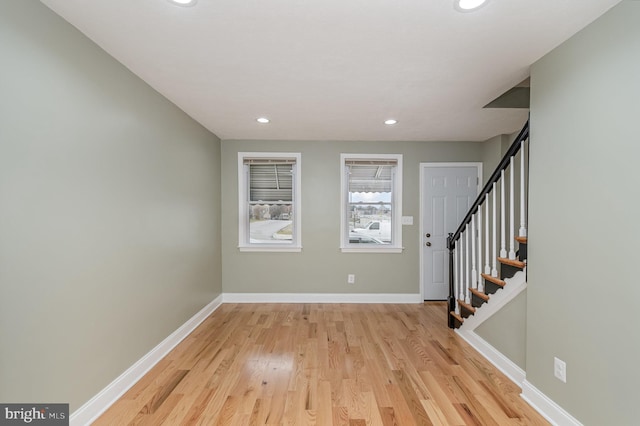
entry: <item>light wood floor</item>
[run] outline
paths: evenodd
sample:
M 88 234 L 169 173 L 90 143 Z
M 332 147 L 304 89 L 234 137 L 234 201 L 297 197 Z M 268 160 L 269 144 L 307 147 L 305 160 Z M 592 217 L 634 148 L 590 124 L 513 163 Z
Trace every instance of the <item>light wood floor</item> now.
M 548 425 L 546 421 L 519 397 L 520 389 L 487 362 L 446 326 L 446 304 L 437 302 L 422 305 L 344 304 L 224 304 L 110 408 L 94 425 L 146 424 L 151 425 L 359 425 Z

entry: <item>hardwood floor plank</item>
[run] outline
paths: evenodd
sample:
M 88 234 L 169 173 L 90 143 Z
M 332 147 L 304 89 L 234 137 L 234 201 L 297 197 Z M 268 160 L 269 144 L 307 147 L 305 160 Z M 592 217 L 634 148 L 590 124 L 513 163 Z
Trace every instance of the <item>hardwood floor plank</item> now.
M 454 405 L 457 400 L 451 391 L 449 391 L 448 386 L 443 386 L 444 382 L 441 380 L 437 380 L 430 371 L 421 371 L 420 374 L 425 384 L 433 397 L 433 403 L 440 409 L 446 420 L 445 424 L 456 425 L 463 425 L 465 424 Z
M 379 408 L 382 420 L 384 426 L 401 426 L 401 425 L 398 421 L 395 415 L 394 409 L 391 407 L 381 407 Z
M 349 417 L 348 408 L 341 406 L 334 406 L 332 412 L 333 410 L 332 425 L 335 426 L 349 426 Z
M 252 411 L 251 415 L 247 421 L 248 426 L 256 426 L 265 424 L 266 420 L 267 414 L 264 408 L 265 406 L 265 401 L 259 397 L 255 402 Z
M 136 415 L 139 410 L 138 405 L 135 400 L 128 400 L 121 398 L 101 416 L 97 420 L 92 423 L 92 426 L 124 425 L 129 424 Z
M 409 378 L 404 370 L 395 370 L 394 374 L 407 404 L 414 419 L 416 424 L 429 426 L 433 425 L 412 385 Z
M 237 412 L 237 408 L 239 404 L 239 399 L 233 395 L 229 395 L 225 400 L 222 406 L 218 415 L 216 425 L 219 426 L 229 425 L 233 423 L 233 419 Z
M 154 413 L 139 413 L 130 424 L 138 426 L 152 426 L 164 423 L 167 418 L 175 407 L 180 401 L 184 395 L 178 394 L 172 394 L 164 400 L 162 405 Z
M 198 420 L 202 417 L 206 407 L 214 396 L 216 390 L 210 389 L 206 389 L 203 387 L 202 391 L 197 394 L 194 391 L 193 395 L 197 395 L 195 399 L 189 401 L 189 404 L 184 406 L 185 411 L 183 412 L 174 409 L 171 416 L 167 419 L 167 424 L 176 425 L 189 425 L 196 424 Z M 186 402 L 185 399 L 182 400 Z
M 187 337 L 100 417 L 93 425 L 263 425 L 367 425 L 371 426 L 454 425 L 549 425 L 546 421 L 519 397 L 520 390 L 446 326 L 446 303 L 419 304 L 224 304 Z
M 423 400 L 422 403 L 425 411 L 434 425 L 452 425 L 453 423 L 448 422 L 445 415 L 437 404 L 432 400 Z
M 145 414 L 152 414 L 157 411 L 186 375 L 189 372 L 185 370 L 177 370 L 174 374 L 169 377 L 166 382 L 164 382 L 158 391 L 144 407 L 141 411 Z
M 155 383 L 161 373 L 169 370 L 169 366 L 176 365 L 166 357 L 159 362 L 144 376 L 125 393 L 122 398 L 125 399 L 135 400 L 143 392 L 150 387 L 155 385 Z
M 401 426 L 415 426 L 417 424 L 406 399 L 402 392 L 399 385 L 395 384 L 390 384 L 386 386 L 389 395 L 396 420 Z
M 332 401 L 331 394 L 330 384 L 328 381 L 320 380 L 318 386 L 318 404 L 316 412 L 317 414 L 317 423 L 319 426 L 331 424 L 333 415 Z
M 128 424 L 134 420 L 141 411 L 149 411 L 149 403 L 153 398 L 157 398 L 157 394 L 162 391 L 163 386 L 175 374 L 177 370 L 175 362 L 166 360 L 163 360 L 155 366 L 161 368 L 152 368 L 149 373 L 121 397 L 119 401 L 123 403 L 122 409 L 116 415 L 118 422 L 102 422 L 102 417 L 92 424 L 100 425 L 123 424 Z
M 481 425 L 492 426 L 500 426 L 497 420 L 492 415 L 492 414 L 499 418 L 499 413 L 493 411 L 490 413 L 487 408 L 478 400 L 469 388 L 469 382 L 461 380 L 458 376 L 454 376 L 450 378 L 453 389 L 459 394 L 458 398 L 464 402 L 460 407 L 464 407 L 464 411 L 470 414 L 473 419 L 478 419 Z
M 483 426 L 483 424 L 476 416 L 468 406 L 467 404 L 462 403 L 458 403 L 454 405 L 458 412 L 462 416 L 464 423 L 462 423 L 466 426 Z

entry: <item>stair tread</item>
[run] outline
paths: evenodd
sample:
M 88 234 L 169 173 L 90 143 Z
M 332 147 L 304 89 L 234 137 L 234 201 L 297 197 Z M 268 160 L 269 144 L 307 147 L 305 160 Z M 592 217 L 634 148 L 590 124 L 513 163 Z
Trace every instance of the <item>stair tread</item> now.
M 482 273 L 481 275 L 484 279 L 493 283 L 499 286 L 504 287 L 506 284 L 507 283 L 503 280 L 497 277 L 494 277 L 490 275 Z
M 515 259 L 511 259 L 499 257 L 497 259 L 500 263 L 516 267 L 517 268 L 523 269 L 526 265 L 525 263 L 519 260 Z
M 519 237 L 515 237 L 515 240 L 522 244 L 527 244 L 527 237 L 523 237 L 517 236 Z
M 481 292 L 476 289 L 470 288 L 471 293 L 482 299 L 486 302 L 489 301 L 490 297 L 491 296 L 484 294 L 486 293 Z
M 467 310 L 475 314 L 476 308 L 462 300 L 458 299 L 458 304 L 463 307 Z
M 465 322 L 464 321 L 464 319 L 459 315 L 453 311 L 450 311 L 450 315 L 460 322 L 461 323 Z

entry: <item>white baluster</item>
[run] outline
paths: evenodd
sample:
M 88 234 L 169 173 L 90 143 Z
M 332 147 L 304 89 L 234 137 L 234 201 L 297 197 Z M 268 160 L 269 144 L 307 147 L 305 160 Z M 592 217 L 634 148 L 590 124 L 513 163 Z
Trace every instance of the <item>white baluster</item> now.
M 506 213 L 505 190 L 505 173 L 503 169 L 501 172 L 500 184 L 501 190 L 501 217 L 501 231 L 500 258 L 507 258 L 506 243 Z
M 523 141 L 521 146 L 520 153 L 520 220 L 519 237 L 526 237 L 527 233 L 525 220 L 525 146 L 525 141 Z
M 455 313 L 459 315 L 460 313 L 457 294 L 459 290 L 460 272 L 459 274 L 458 267 L 459 263 L 460 263 L 458 259 L 460 254 L 460 248 L 459 244 L 460 240 L 457 241 L 454 251 L 454 293 L 453 295 L 455 303 L 455 310 L 454 308 Z
M 489 215 L 489 194 L 486 194 L 485 199 L 485 238 L 486 236 L 485 245 L 485 263 L 484 274 L 491 274 L 490 261 L 490 246 Z
M 460 250 L 459 273 L 460 271 L 460 285 L 458 293 L 458 299 L 462 300 L 464 298 L 463 293 L 464 295 L 464 284 L 465 286 L 464 279 L 464 261 L 463 238 L 463 233 L 462 233 L 459 238 Z
M 471 265 L 472 263 L 471 272 L 471 282 L 470 284 L 471 288 L 477 289 L 477 280 L 476 257 L 476 224 L 475 226 L 476 219 L 476 215 L 473 215 L 471 221 Z
M 469 226 L 467 223 L 465 233 L 465 259 L 466 263 L 465 267 L 466 277 L 466 281 L 464 291 L 464 299 L 466 303 L 469 303 L 469 293 L 468 289 L 471 281 L 470 282 L 469 271 L 470 273 L 469 262 L 470 257 L 469 254 Z
M 514 162 L 514 156 L 511 156 L 510 161 L 510 196 L 509 205 L 510 209 L 509 232 L 509 259 L 516 259 L 515 248 L 515 236 L 514 231 L 515 221 L 514 198 L 515 200 L 514 185 L 514 177 L 515 173 Z
M 493 195 L 492 199 L 493 217 L 493 226 L 492 231 L 493 238 L 492 240 L 493 244 L 493 248 L 492 267 L 491 274 L 494 278 L 498 276 L 497 267 L 497 216 L 496 201 L 497 195 L 496 184 L 494 181 L 493 186 Z
M 482 206 L 479 206 L 477 215 L 478 219 L 478 223 L 477 227 L 478 231 L 478 269 L 476 277 L 477 281 L 477 285 L 475 288 L 480 291 L 483 291 L 483 281 L 481 276 L 482 272 L 482 238 L 483 240 L 482 231 Z

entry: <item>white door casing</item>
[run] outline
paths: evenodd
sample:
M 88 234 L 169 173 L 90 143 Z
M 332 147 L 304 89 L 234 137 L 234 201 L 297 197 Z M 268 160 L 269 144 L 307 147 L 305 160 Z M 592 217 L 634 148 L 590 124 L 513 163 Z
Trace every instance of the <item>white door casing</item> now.
M 479 192 L 482 172 L 482 163 L 421 163 L 420 168 L 420 233 L 421 255 L 420 275 L 422 300 L 446 300 L 449 293 L 449 275 L 447 241 L 448 234 L 454 232 L 464 218 Z

